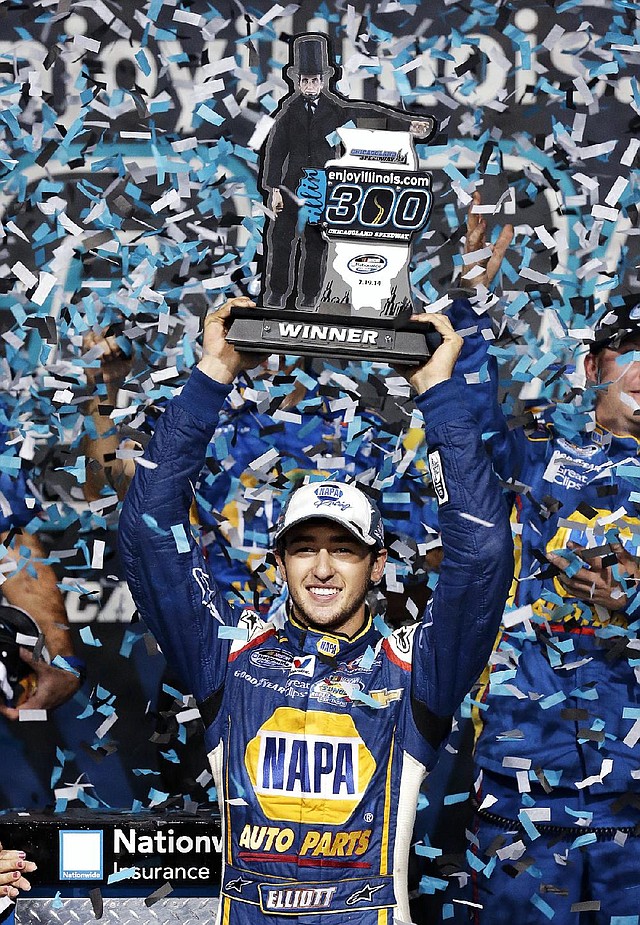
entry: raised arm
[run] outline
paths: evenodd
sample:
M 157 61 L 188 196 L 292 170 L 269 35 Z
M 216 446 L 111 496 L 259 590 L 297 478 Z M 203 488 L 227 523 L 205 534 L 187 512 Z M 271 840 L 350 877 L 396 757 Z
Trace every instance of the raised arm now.
M 499 378 L 496 358 L 487 351 L 492 342 L 486 339 L 482 332 L 490 329 L 490 321 L 486 315 L 479 317 L 473 310 L 471 303 L 465 294 L 458 290 L 446 313 L 456 331 L 461 332 L 464 343 L 453 377 L 464 390 L 466 402 L 474 416 L 498 476 L 506 480 L 520 477 L 526 458 L 526 436 L 521 428 L 511 429 L 499 401 Z
M 89 399 L 85 408 L 87 434 L 83 440 L 83 451 L 92 463 L 87 468 L 87 477 L 83 487 L 85 498 L 88 502 L 97 500 L 102 495 L 104 487 L 112 486 L 121 501 L 124 497 L 134 473 L 133 459 L 118 459 L 116 454 L 121 442 L 117 427 L 110 418 L 107 408 L 116 404 L 118 392 L 131 370 L 131 359 L 125 355 L 116 337 L 105 332 L 96 332 L 92 330 L 83 339 L 84 355 L 100 362 L 99 370 L 88 364 L 86 371 L 88 384 L 94 388 L 94 393 Z
M 454 291 L 452 304 L 446 313 L 456 331 L 462 334 L 463 346 L 453 374 L 454 378 L 467 385 L 467 400 L 477 420 L 496 473 L 504 480 L 519 479 L 526 459 L 526 437 L 521 428 L 511 429 L 500 405 L 498 366 L 496 359 L 489 351 L 492 341 L 487 336 L 491 330 L 490 316 L 485 312 L 475 310 L 494 281 L 513 238 L 514 226 L 504 225 L 494 245 L 487 242 L 487 225 L 483 215 L 473 210 L 481 205 L 480 193 L 475 192 L 467 217 L 467 229 L 463 256 L 464 264 L 460 280 L 462 288 Z
M 432 321 L 443 336 L 443 342 L 427 365 L 410 373 L 410 382 L 419 394 L 417 402 L 424 416 L 431 474 L 439 503 L 439 517 L 444 555 L 439 578 L 433 597 L 425 612 L 414 646 L 412 693 L 415 713 L 422 709 L 427 712 L 422 725 L 434 742 L 447 730 L 439 720 L 451 716 L 486 664 L 496 636 L 513 571 L 513 548 L 507 506 L 491 467 L 474 413 L 467 403 L 465 387 L 450 376 L 462 344 L 447 320 L 431 315 L 418 318 Z
M 194 485 L 205 461 L 206 450 L 215 429 L 219 411 L 237 373 L 257 361 L 236 352 L 224 339 L 229 310 L 228 304 L 217 313 L 208 317 L 205 326 L 203 358 L 179 396 L 171 401 L 157 423 L 155 433 L 144 456 L 137 464 L 137 470 L 124 502 L 120 523 L 119 540 L 128 583 L 141 615 L 157 639 L 167 659 L 190 686 L 199 704 L 206 703 L 220 688 L 223 682 L 230 634 L 221 629 L 234 620 L 193 535 L 189 517 Z M 234 304 L 254 304 L 245 299 L 237 299 Z

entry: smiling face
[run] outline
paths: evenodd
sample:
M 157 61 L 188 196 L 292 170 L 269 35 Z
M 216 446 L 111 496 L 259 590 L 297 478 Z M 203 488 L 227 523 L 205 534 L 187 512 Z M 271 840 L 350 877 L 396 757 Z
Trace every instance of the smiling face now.
M 301 75 L 299 78 L 299 86 L 301 94 L 308 100 L 315 100 L 318 98 L 323 87 L 323 79 L 322 75 Z
M 589 354 L 585 359 L 585 372 L 589 382 L 608 386 L 598 390 L 596 402 L 596 417 L 598 424 L 616 434 L 629 434 L 640 438 L 640 413 L 634 415 L 634 407 L 626 402 L 623 396 L 627 396 L 640 406 L 640 360 L 624 361 L 631 352 L 640 352 L 640 332 L 627 337 L 616 351 L 607 347 L 595 354 Z
M 311 628 L 352 636 L 363 626 L 365 618 L 365 599 L 371 583 L 377 583 L 383 576 L 387 550 L 375 550 L 359 541 L 344 527 L 325 519 L 314 519 L 291 528 L 284 537 L 284 549 L 275 553 L 278 565 L 288 585 L 294 615 L 300 623 Z

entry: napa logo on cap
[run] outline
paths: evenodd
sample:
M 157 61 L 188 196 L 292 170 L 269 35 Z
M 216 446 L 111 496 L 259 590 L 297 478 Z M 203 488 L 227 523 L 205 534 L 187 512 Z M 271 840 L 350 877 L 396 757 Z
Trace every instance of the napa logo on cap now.
M 342 488 L 338 485 L 323 484 L 314 490 L 317 500 L 314 507 L 321 507 L 327 505 L 334 505 L 339 507 L 342 511 L 346 510 L 351 506 L 349 502 L 342 500 L 344 493 Z
M 248 744 L 245 751 L 245 765 L 260 807 L 267 818 L 280 821 L 338 825 L 346 823 L 360 803 L 376 769 L 374 757 L 362 740 L 351 715 L 319 711 L 303 711 L 288 707 L 278 707 Z

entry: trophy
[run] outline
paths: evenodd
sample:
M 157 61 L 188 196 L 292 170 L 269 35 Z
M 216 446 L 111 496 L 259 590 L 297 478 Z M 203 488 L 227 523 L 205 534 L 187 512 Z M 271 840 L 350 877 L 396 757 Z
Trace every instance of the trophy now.
M 335 67 L 329 63 L 329 45 L 325 35 L 310 33 L 296 37 L 287 76 L 292 90 L 277 113 L 263 153 L 260 177 L 272 218 L 267 223 L 261 305 L 254 309 L 233 308 L 228 340 L 239 349 L 259 352 L 375 360 L 409 366 L 424 362 L 442 340 L 433 328 L 408 321 L 413 311 L 408 274 L 412 242 L 427 225 L 432 205 L 431 176 L 420 169 L 413 138 L 430 139 L 438 127 L 431 117 L 415 117 L 383 105 L 349 100 L 337 93 L 334 83 Z

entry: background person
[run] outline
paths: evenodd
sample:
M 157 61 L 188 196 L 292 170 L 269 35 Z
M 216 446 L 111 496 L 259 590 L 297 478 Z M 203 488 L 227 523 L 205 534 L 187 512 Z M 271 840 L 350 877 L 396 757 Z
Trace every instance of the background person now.
M 455 328 L 468 332 L 458 370 L 461 376 L 487 367 L 489 380 L 468 386 L 497 474 L 513 485 L 513 529 L 517 544 L 516 569 L 508 606 L 476 715 L 477 737 L 475 752 L 478 812 L 472 850 L 478 857 L 473 869 L 477 919 L 490 925 L 510 922 L 539 923 L 542 915 L 559 923 L 610 923 L 617 916 L 635 916 L 640 905 L 638 738 L 633 722 L 640 705 L 636 672 L 639 509 L 635 501 L 640 435 L 637 398 L 640 394 L 640 331 L 638 307 L 630 300 L 627 306 L 609 312 L 598 326 L 585 363 L 587 390 L 595 399 L 594 413 L 575 416 L 552 406 L 528 430 L 508 424 L 497 401 L 497 369 L 481 331 L 489 324 L 461 302 L 456 307 Z
M 25 531 L 16 534 L 8 547 L 4 563 L 13 562 L 15 566 L 1 586 L 2 594 L 7 602 L 25 611 L 35 621 L 50 660 L 35 656 L 32 648 L 20 646 L 20 656 L 31 673 L 31 679 L 17 703 L 0 703 L 0 714 L 10 720 L 17 721 L 21 710 L 52 710 L 69 700 L 78 690 L 84 676 L 84 661 L 75 655 L 63 599 L 55 572 L 47 560 L 48 556 L 38 537 Z M 50 663 L 59 655 L 69 669 L 58 667 Z
M 20 646 L 19 654 L 30 674 L 29 683 L 24 686 L 19 703 L 14 703 L 12 698 L 0 697 L 0 715 L 12 721 L 18 720 L 20 710 L 52 710 L 71 698 L 79 688 L 84 663 L 75 656 L 63 598 L 57 583 L 58 579 L 40 539 L 30 526 L 39 510 L 39 506 L 21 471 L 14 477 L 5 471 L 0 474 L 0 497 L 2 501 L 0 516 L 0 572 L 4 580 L 0 586 L 0 593 L 5 602 L 26 612 L 37 625 L 38 633 L 43 638 L 32 647 Z M 44 644 L 51 662 L 59 655 L 71 669 L 66 671 L 49 663 L 38 654 Z M 0 443 L 5 453 L 9 451 L 10 430 L 4 426 L 0 431 Z

